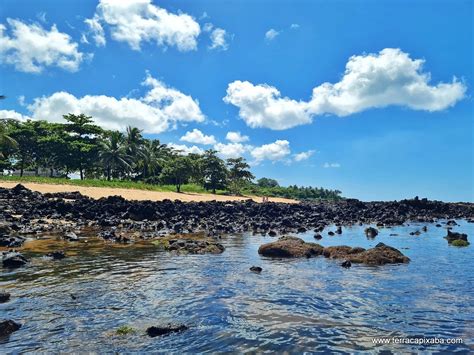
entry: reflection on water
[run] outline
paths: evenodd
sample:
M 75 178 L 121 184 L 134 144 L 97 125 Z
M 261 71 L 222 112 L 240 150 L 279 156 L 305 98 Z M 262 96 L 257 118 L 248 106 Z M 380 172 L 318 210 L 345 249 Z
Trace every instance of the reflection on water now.
M 142 243 L 126 246 L 107 244 L 93 238 L 86 243 L 62 242 L 54 240 L 31 241 L 25 247 L 27 255 L 39 255 L 55 249 L 65 249 L 69 257 L 60 261 L 37 257 L 26 267 L 12 271 L 0 270 L 0 287 L 12 293 L 12 300 L 0 306 L 2 317 L 13 319 L 24 324 L 21 330 L 0 341 L 0 348 L 7 352 L 42 351 L 176 351 L 324 351 L 359 352 L 388 350 L 394 352 L 423 350 L 434 351 L 473 350 L 474 298 L 474 247 L 458 248 L 449 246 L 443 237 L 446 233 L 444 229 L 429 225 L 428 232 L 415 237 L 408 233 L 422 227 L 414 225 L 381 230 L 375 240 L 367 240 L 361 227 L 343 228 L 343 235 L 328 236 L 326 229 L 320 242 L 323 246 L 340 245 L 374 247 L 379 241 L 398 248 L 412 260 L 410 264 L 373 267 L 357 265 L 347 270 L 339 266 L 340 261 L 319 258 L 292 260 L 273 260 L 259 257 L 257 251 L 261 244 L 275 239 L 261 236 L 239 235 L 224 237 L 222 242 L 226 247 L 224 254 L 177 256 L 158 251 L 153 245 Z M 396 345 L 373 346 L 372 338 L 379 336 L 403 336 L 451 338 L 463 337 L 464 344 L 436 346 Z M 149 326 L 168 322 L 183 323 L 190 327 L 189 331 L 160 338 L 148 338 L 143 331 Z M 137 335 L 117 336 L 114 331 L 123 324 L 139 329 Z M 460 222 L 461 226 L 454 229 L 474 237 L 474 225 Z M 260 276 L 247 270 L 254 264 L 264 269 Z M 312 233 L 301 235 L 305 240 L 314 241 Z

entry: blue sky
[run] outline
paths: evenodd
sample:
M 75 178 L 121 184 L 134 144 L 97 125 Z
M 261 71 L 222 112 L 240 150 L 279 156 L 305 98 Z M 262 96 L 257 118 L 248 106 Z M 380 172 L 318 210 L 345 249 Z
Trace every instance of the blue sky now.
M 0 116 L 60 121 L 64 109 L 92 114 L 104 128 L 121 129 L 128 123 L 144 129 L 147 136 L 195 150 L 216 147 L 226 156 L 242 153 L 251 163 L 255 175 L 276 178 L 282 185 L 297 184 L 341 189 L 344 196 L 370 200 L 400 199 L 416 196 L 452 201 L 474 201 L 472 80 L 473 76 L 473 2 L 469 1 L 159 1 L 139 0 L 125 10 L 112 1 L 23 1 L 3 0 L 0 9 L 1 34 L 0 39 L 0 90 L 9 98 L 1 103 Z

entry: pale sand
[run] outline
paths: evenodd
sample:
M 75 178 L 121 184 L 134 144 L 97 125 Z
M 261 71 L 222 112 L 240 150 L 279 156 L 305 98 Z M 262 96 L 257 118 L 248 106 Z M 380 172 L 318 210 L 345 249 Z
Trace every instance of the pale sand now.
M 88 187 L 69 185 L 30 183 L 26 182 L 21 184 L 31 190 L 43 193 L 68 192 L 78 191 L 84 195 L 96 199 L 110 196 L 119 195 L 128 200 L 145 200 L 160 201 L 165 199 L 174 200 L 180 200 L 185 202 L 196 201 L 235 201 L 251 199 L 257 202 L 262 202 L 262 198 L 255 196 L 242 197 L 217 195 L 213 194 L 185 193 L 151 191 L 145 190 L 117 188 L 92 187 Z M 270 197 L 269 202 L 294 203 L 299 203 L 295 200 L 282 198 L 274 198 Z M 19 182 L 0 182 L 0 187 L 9 188 L 16 186 Z

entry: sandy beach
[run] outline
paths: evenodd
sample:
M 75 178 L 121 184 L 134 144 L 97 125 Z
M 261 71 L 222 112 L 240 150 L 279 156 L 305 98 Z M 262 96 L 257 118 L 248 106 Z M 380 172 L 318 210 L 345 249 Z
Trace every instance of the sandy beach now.
M 213 194 L 186 193 L 165 192 L 119 188 L 87 187 L 70 185 L 29 183 L 26 182 L 21 184 L 31 190 L 43 193 L 72 192 L 77 191 L 86 196 L 96 199 L 111 196 L 118 195 L 128 200 L 142 200 L 161 201 L 166 199 L 173 200 L 178 200 L 186 202 L 214 201 L 235 201 L 251 199 L 257 202 L 262 202 L 262 198 L 257 196 L 248 196 L 244 197 L 217 195 Z M 298 201 L 292 199 L 278 198 L 270 197 L 269 202 L 292 203 L 298 203 Z M 18 184 L 18 182 L 0 182 L 0 187 L 7 188 L 12 188 Z

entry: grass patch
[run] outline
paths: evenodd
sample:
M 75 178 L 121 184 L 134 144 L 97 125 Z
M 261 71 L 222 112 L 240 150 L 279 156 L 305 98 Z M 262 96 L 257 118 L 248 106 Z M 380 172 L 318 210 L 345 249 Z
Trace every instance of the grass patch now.
M 141 182 L 114 180 L 110 181 L 97 179 L 89 179 L 81 180 L 61 178 L 38 177 L 32 176 L 25 177 L 11 176 L 0 176 L 0 181 L 24 183 L 31 183 L 54 184 L 79 186 L 90 187 L 119 188 L 166 192 L 176 192 L 176 187 L 173 185 L 160 185 L 148 184 Z M 211 193 L 199 185 L 193 184 L 182 185 L 181 190 L 184 193 L 194 193 L 209 194 Z M 217 191 L 217 194 L 224 195 L 225 191 Z
M 129 326 L 125 325 L 124 325 L 117 328 L 116 333 L 118 335 L 127 335 L 136 333 L 136 329 L 133 328 Z
M 457 240 L 452 241 L 451 245 L 453 246 L 460 247 L 466 247 L 470 245 L 470 243 L 469 242 L 464 240 L 459 239 Z

